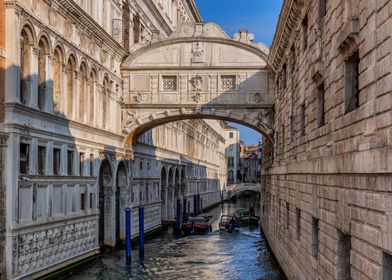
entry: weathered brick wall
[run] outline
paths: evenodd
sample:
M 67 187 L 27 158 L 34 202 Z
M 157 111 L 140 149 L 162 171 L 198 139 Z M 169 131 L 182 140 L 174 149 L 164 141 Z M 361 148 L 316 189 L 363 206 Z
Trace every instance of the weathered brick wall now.
M 275 125 L 276 129 L 273 166 L 265 172 L 264 179 L 262 226 L 270 244 L 289 279 L 338 279 L 339 256 L 350 261 L 349 270 L 352 279 L 391 279 L 381 277 L 383 269 L 384 277 L 392 277 L 387 267 L 391 265 L 389 257 L 392 253 L 392 69 L 392 2 L 388 0 L 353 0 L 350 8 L 350 1 L 328 0 L 325 17 L 320 17 L 319 0 L 306 1 L 302 7 L 299 1 L 284 0 L 284 6 L 269 60 L 270 67 L 276 72 L 277 94 Z M 359 49 L 359 107 L 351 112 L 345 113 L 347 83 L 346 60 Z M 319 106 L 317 102 L 318 89 L 323 83 L 325 91 L 324 104 L 325 125 L 317 126 Z M 312 218 L 318 219 L 318 253 L 312 256 Z M 351 246 L 348 257 L 343 254 L 344 249 L 339 242 L 340 233 L 345 234 Z M 308 37 L 306 50 L 303 38 L 306 15 L 308 19 Z M 301 106 L 304 106 L 304 135 L 301 134 Z M 300 235 L 297 240 L 297 211 L 300 211 Z M 294 10 L 288 12 L 291 2 Z

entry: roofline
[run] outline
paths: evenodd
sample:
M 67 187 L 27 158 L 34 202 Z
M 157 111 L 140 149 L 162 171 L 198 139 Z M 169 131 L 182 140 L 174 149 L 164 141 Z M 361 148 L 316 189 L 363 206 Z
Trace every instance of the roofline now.
M 197 6 L 194 0 L 186 0 L 186 1 L 191 9 L 191 11 L 195 19 L 195 22 L 199 22 L 199 23 L 203 22 L 203 19 Z

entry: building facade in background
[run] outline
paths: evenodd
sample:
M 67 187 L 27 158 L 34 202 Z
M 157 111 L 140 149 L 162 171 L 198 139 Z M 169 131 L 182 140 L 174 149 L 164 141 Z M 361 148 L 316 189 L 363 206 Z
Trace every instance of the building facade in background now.
M 240 172 L 240 134 L 239 130 L 235 127 L 225 124 L 224 127 L 224 133 L 226 141 L 225 148 L 226 157 L 227 161 L 227 185 L 233 184 L 237 184 L 239 182 Z
M 262 228 L 274 253 L 289 279 L 391 279 L 392 255 L 392 188 L 391 110 L 392 74 L 391 69 L 392 1 L 358 1 L 326 0 L 306 1 L 285 0 L 269 57 L 270 68 L 275 74 L 276 87 L 274 155 L 272 162 L 271 148 L 265 145 L 266 154 L 263 179 L 262 204 Z
M 142 136 L 133 151 L 124 146 L 121 109 L 123 97 L 123 79 L 121 75 L 121 63 L 137 44 L 146 44 L 152 40 L 155 30 L 163 38 L 168 37 L 179 24 L 201 22 L 201 17 L 193 1 L 185 0 L 174 1 L 102 0 L 98 1 L 42 0 L 19 0 L 15 1 L 1 1 L 0 28 L 0 82 L 1 109 L 1 134 L 0 153 L 0 219 L 0 278 L 36 277 L 95 254 L 104 246 L 115 246 L 124 235 L 123 208 L 127 206 L 134 208 L 141 204 L 145 205 L 146 216 L 145 227 L 147 231 L 159 227 L 162 221 L 173 221 L 173 202 L 176 197 L 185 197 L 200 193 L 204 207 L 220 201 L 220 181 L 226 173 L 220 166 L 225 141 L 220 123 L 212 121 L 181 121 L 153 129 Z M 138 221 L 137 212 L 133 211 L 133 233 L 137 233 Z
M 259 174 L 260 167 L 260 163 L 258 153 L 258 145 L 256 144 L 254 145 L 241 145 L 241 154 L 240 158 L 241 166 L 241 172 L 242 176 L 241 181 L 244 183 L 259 183 L 261 178 L 260 177 L 260 172 Z

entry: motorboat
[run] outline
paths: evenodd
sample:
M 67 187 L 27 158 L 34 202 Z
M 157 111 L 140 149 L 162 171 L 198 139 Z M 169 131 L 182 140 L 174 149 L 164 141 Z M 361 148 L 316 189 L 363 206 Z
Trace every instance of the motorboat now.
M 193 217 L 189 217 L 188 221 L 182 225 L 182 231 L 183 235 L 199 234 L 203 234 L 212 231 L 211 221 L 212 217 L 208 216 L 207 218 L 205 215 L 198 215 L 200 216 Z
M 220 232 L 234 233 L 235 229 L 239 227 L 239 223 L 236 217 L 232 215 L 222 215 L 219 224 L 219 228 Z
M 254 215 L 254 211 L 247 211 L 249 210 L 242 208 L 240 208 L 236 210 L 233 215 L 239 220 L 241 226 L 258 226 L 260 218 L 258 216 Z

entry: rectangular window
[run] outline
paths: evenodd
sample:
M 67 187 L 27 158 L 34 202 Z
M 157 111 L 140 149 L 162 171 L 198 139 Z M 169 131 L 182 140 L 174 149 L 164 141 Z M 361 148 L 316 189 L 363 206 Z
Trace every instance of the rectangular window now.
M 290 139 L 292 143 L 294 140 L 294 118 L 292 115 L 290 118 Z
M 80 196 L 80 208 L 81 210 L 85 210 L 85 201 L 86 197 L 85 193 L 81 193 Z
M 300 240 L 301 226 L 301 210 L 298 208 L 296 208 L 296 239 L 299 240 Z
M 89 195 L 90 200 L 89 202 L 90 206 L 89 204 L 90 209 L 92 209 L 94 204 L 94 195 L 95 194 L 91 193 Z
M 90 154 L 90 161 L 89 172 L 91 177 L 95 176 L 94 175 L 94 155 L 92 154 Z
M 324 84 L 323 84 L 318 87 L 317 100 L 317 119 L 318 127 L 320 127 L 324 126 L 325 122 L 325 91 Z
M 289 231 L 290 219 L 289 204 L 290 203 L 286 202 L 286 224 L 285 228 L 288 232 Z
M 23 174 L 28 174 L 29 166 L 29 160 L 30 146 L 29 144 L 21 143 L 20 144 L 20 165 L 19 163 L 20 173 Z
M 304 102 L 301 106 L 301 113 L 300 111 L 301 115 L 301 136 L 305 136 L 305 115 L 306 111 L 305 107 L 305 103 Z
M 303 39 L 302 37 L 303 43 L 303 50 L 305 51 L 307 49 L 308 43 L 308 16 L 306 15 L 302 22 L 302 31 Z
M 143 170 L 143 161 L 140 161 L 139 166 L 140 170 Z
M 58 175 L 60 174 L 60 170 L 61 154 L 61 150 L 56 148 L 54 148 L 53 151 L 53 173 L 54 175 Z
M 224 91 L 230 91 L 235 90 L 236 84 L 236 76 L 234 75 L 222 75 L 221 78 L 221 90 Z
M 84 174 L 84 167 L 85 157 L 85 153 L 80 153 L 79 156 L 79 172 L 80 176 L 83 176 Z
M 323 19 L 326 15 L 326 0 L 319 0 L 319 17 L 320 21 L 323 20 Z
M 351 279 L 350 266 L 350 261 L 351 243 L 351 239 L 350 235 L 345 234 L 339 231 L 338 230 L 337 251 L 337 279 L 346 280 L 347 280 Z
M 348 113 L 358 108 L 359 106 L 359 68 L 360 60 L 358 50 L 345 62 L 345 113 Z
M 392 255 L 384 252 L 382 254 L 382 268 L 381 279 L 384 280 L 388 280 L 392 279 Z
M 45 173 L 45 169 L 46 151 L 46 147 L 42 146 L 39 146 L 38 149 L 38 174 L 40 175 L 44 175 Z
M 73 165 L 74 157 L 74 151 L 67 151 L 67 174 L 70 175 L 74 175 Z
M 318 252 L 319 234 L 319 220 L 313 217 L 312 218 L 312 235 L 311 252 L 313 257 L 317 257 L 318 256 Z
M 233 132 L 229 132 L 229 137 L 230 139 L 234 138 L 234 133 Z
M 173 75 L 163 75 L 162 78 L 163 91 L 167 91 L 169 92 L 173 91 L 177 91 L 177 76 Z

